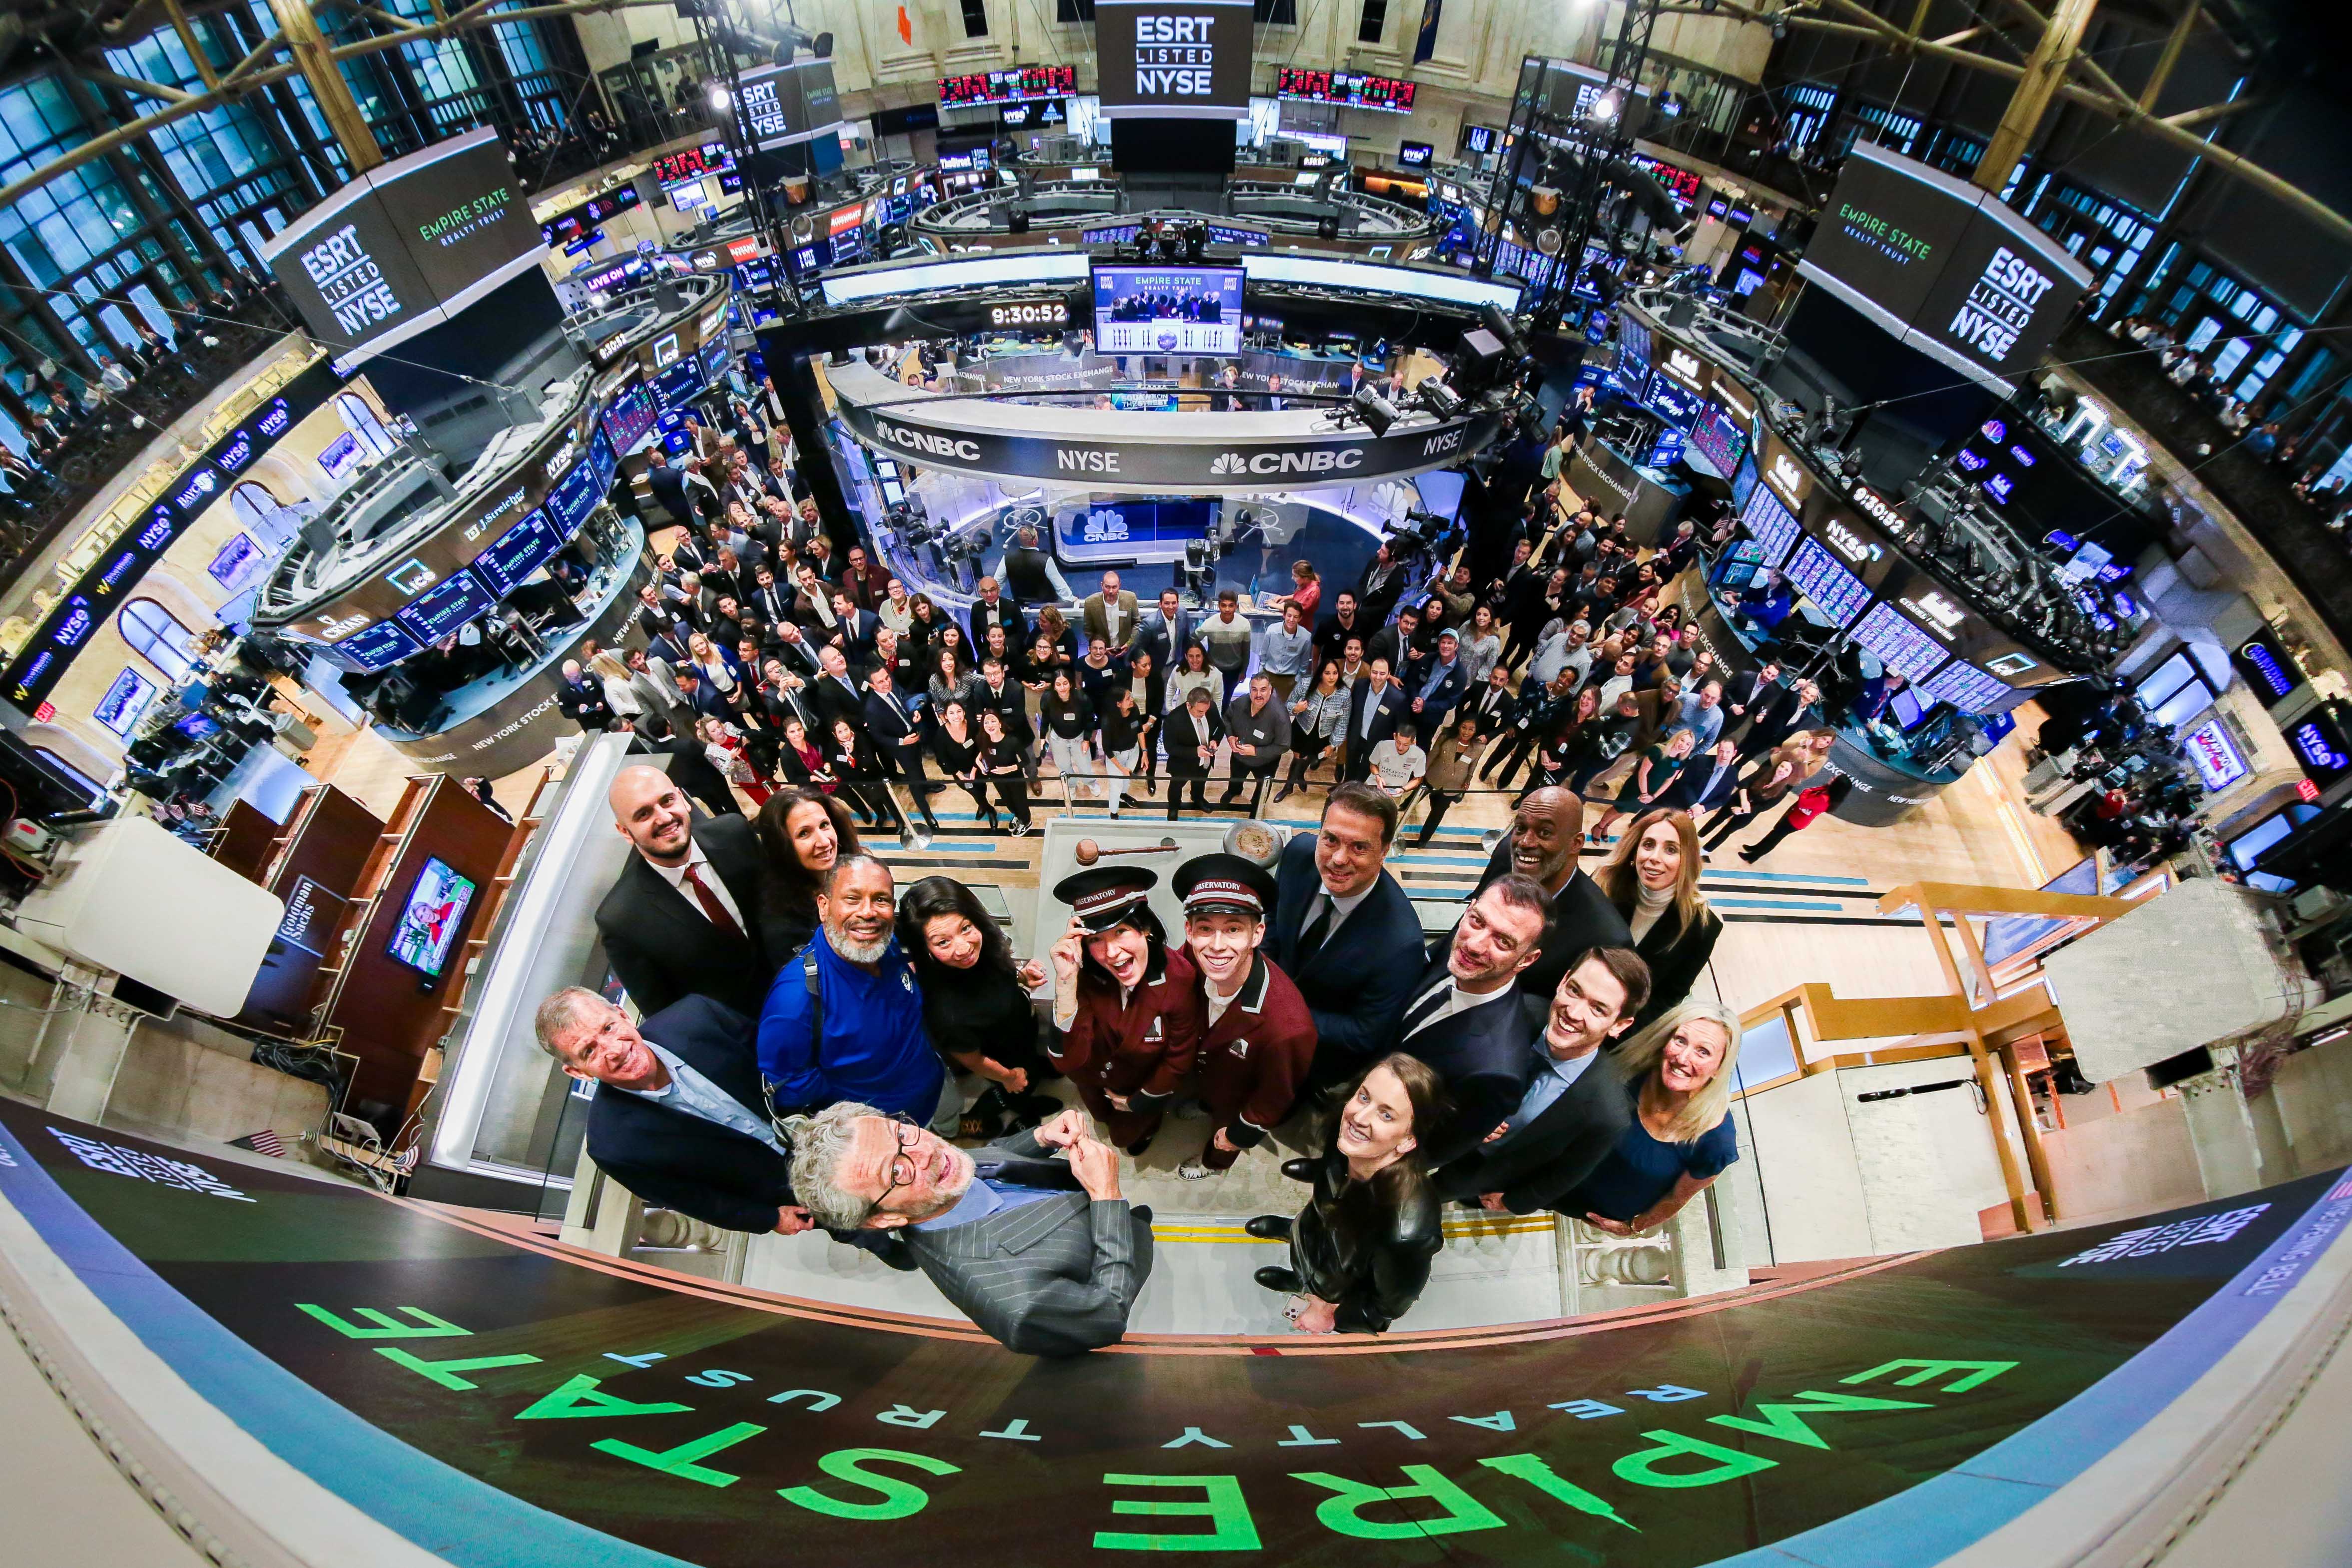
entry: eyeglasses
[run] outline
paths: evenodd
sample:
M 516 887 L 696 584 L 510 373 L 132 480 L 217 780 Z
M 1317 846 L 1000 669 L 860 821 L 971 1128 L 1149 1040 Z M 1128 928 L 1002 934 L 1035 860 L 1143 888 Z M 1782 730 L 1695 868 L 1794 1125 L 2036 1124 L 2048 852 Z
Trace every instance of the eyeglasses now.
M 896 1150 L 887 1168 L 888 1183 L 860 1220 L 860 1225 L 880 1212 L 893 1192 L 914 1182 L 917 1169 L 911 1152 L 923 1129 L 902 1114 L 895 1114 L 888 1119 L 892 1122 Z

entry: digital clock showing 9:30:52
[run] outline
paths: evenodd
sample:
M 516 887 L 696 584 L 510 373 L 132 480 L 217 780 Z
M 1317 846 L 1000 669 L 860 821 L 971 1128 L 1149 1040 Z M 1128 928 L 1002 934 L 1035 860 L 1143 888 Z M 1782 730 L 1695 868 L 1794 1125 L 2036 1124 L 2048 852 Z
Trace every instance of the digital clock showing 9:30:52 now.
M 989 306 L 989 323 L 993 328 L 1012 328 L 1058 326 L 1067 325 L 1068 308 L 1066 300 L 1051 299 L 999 303 Z

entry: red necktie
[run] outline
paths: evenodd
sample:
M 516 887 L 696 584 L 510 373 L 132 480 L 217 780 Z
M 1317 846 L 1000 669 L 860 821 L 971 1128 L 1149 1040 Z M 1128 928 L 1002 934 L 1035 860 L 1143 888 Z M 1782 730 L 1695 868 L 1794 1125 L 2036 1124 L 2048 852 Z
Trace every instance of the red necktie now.
M 693 865 L 689 864 L 682 871 L 682 881 L 688 885 L 706 915 L 714 926 L 740 937 L 743 934 L 742 928 L 725 905 L 698 876 Z

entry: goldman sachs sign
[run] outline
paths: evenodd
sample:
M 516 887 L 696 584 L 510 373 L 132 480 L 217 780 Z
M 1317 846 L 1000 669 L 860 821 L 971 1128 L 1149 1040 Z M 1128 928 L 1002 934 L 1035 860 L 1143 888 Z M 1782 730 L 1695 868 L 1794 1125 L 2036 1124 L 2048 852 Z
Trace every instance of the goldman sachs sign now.
M 1499 415 L 1486 413 L 1393 429 L 1383 438 L 1363 430 L 1316 430 L 1328 416 L 1300 412 L 1247 417 L 1246 430 L 1213 439 L 1170 440 L 1193 420 L 1241 426 L 1242 416 L 1137 413 L 1026 404 L 985 404 L 963 399 L 898 401 L 874 407 L 857 401 L 845 374 L 835 372 L 838 412 L 855 436 L 870 446 L 920 466 L 1116 491 L 1216 494 L 1358 483 L 1415 474 L 1455 464 L 1484 447 L 1498 432 Z M 977 413 L 992 418 L 993 428 L 979 429 L 965 422 Z M 1035 433 L 1024 432 L 1013 421 L 1041 415 Z M 907 388 L 877 377 L 880 384 L 904 400 Z M 950 408 L 963 417 L 948 423 Z

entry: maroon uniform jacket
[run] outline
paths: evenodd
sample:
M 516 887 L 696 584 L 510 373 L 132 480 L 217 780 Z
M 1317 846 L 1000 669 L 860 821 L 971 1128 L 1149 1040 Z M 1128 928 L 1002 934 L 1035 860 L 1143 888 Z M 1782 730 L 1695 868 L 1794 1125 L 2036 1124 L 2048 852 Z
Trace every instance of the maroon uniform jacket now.
M 1054 1061 L 1077 1088 L 1089 1112 L 1106 1124 L 1114 1144 L 1123 1148 L 1153 1134 L 1176 1084 L 1191 1071 L 1201 1042 L 1204 1016 L 1197 970 L 1182 950 L 1170 947 L 1122 1009 L 1117 985 L 1081 972 L 1077 1012 L 1070 1029 L 1048 1048 Z M 1132 1097 L 1132 1110 L 1118 1112 L 1106 1097 L 1111 1093 Z
M 1291 1113 L 1315 1052 L 1318 1036 L 1310 1011 L 1292 980 L 1260 950 L 1240 990 L 1202 1039 L 1199 1059 L 1204 1101 L 1230 1141 L 1246 1148 Z M 1202 982 L 1202 1018 L 1207 1017 L 1205 982 Z

